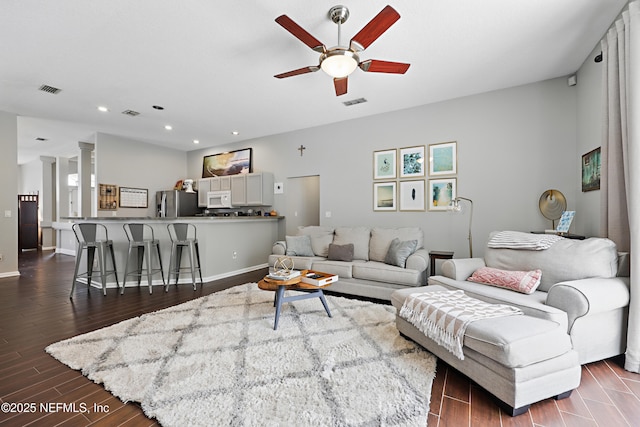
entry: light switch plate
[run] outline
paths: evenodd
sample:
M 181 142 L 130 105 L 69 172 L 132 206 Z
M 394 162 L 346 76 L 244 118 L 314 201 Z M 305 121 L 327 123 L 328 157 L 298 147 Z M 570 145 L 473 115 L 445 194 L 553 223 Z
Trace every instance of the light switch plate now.
M 4 216 L 8 218 L 12 216 L 11 210 L 5 210 L 4 212 Z
M 284 187 L 282 182 L 276 182 L 278 183 L 274 183 L 274 194 L 283 194 L 284 192 Z

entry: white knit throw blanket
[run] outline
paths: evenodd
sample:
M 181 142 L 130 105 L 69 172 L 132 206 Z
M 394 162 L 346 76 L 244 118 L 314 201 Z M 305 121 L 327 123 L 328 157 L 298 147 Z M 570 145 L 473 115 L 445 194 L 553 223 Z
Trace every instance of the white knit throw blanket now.
M 398 315 L 415 326 L 428 337 L 446 349 L 460 359 L 464 361 L 463 348 L 463 340 L 466 329 L 470 322 L 477 320 L 505 316 L 523 314 L 521 310 L 515 307 L 499 304 L 490 304 L 465 295 L 462 290 L 454 291 L 437 291 L 411 294 L 407 297 Z

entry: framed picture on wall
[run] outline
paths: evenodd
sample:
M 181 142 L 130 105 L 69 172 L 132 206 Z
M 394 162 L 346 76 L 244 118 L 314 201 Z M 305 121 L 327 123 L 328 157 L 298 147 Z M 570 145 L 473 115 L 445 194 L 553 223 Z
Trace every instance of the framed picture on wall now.
M 396 202 L 397 199 L 396 194 L 396 182 L 378 182 L 373 184 L 373 195 L 374 205 L 373 207 L 374 211 L 397 211 Z
M 414 147 L 400 148 L 400 158 L 399 162 L 400 174 L 400 178 L 420 177 L 425 175 L 425 146 L 416 146 Z
M 429 198 L 428 211 L 446 211 L 454 198 L 457 197 L 456 178 L 445 178 L 441 179 L 429 179 L 428 196 Z
M 445 142 L 447 143 L 429 144 L 429 176 L 436 176 L 453 175 L 457 174 L 457 142 Z
M 206 156 L 203 159 L 203 169 L 202 178 L 230 175 L 252 173 L 252 149 L 250 148 L 233 151 Z
M 396 179 L 396 149 L 388 149 L 390 150 L 374 151 L 374 179 Z
M 399 182 L 399 207 L 400 211 L 425 211 L 425 180 L 408 180 Z
M 582 158 L 582 192 L 592 191 L 600 189 L 601 167 L 601 146 L 581 156 Z

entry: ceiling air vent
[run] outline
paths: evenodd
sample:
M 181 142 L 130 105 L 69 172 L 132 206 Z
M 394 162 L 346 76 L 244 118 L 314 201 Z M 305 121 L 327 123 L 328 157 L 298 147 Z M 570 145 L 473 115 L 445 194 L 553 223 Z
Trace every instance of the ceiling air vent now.
M 36 141 L 43 142 L 49 140 L 46 138 L 39 137 L 35 138 Z
M 61 89 L 51 86 L 44 84 L 39 87 L 39 90 L 45 92 L 53 94 L 58 94 L 61 90 Z
M 139 112 L 132 110 L 128 110 L 130 109 L 123 111 L 122 114 L 134 117 L 140 114 Z
M 357 98 L 359 99 L 354 99 L 352 100 L 343 102 L 344 105 L 346 106 L 350 106 L 367 102 L 368 101 L 364 98 Z

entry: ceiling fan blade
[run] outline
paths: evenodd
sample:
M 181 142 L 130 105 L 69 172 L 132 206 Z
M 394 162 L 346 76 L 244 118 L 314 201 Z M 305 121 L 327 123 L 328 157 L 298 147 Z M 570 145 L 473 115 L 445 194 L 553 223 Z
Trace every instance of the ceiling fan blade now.
M 282 15 L 275 19 L 275 21 L 297 38 L 305 44 L 315 51 L 322 53 L 326 51 L 326 48 L 322 42 L 321 42 L 292 20 L 292 19 L 285 15 Z
M 370 45 L 388 29 L 392 25 L 400 18 L 399 13 L 389 5 L 388 5 L 351 39 L 350 48 L 355 51 L 360 51 L 365 49 Z
M 321 68 L 317 66 L 309 66 L 283 73 L 273 76 L 280 79 L 294 76 L 317 71 Z
M 365 60 L 360 63 L 359 66 L 363 71 L 368 72 L 392 73 L 399 74 L 403 74 L 407 71 L 411 64 L 378 60 Z
M 348 77 L 343 77 L 341 78 L 334 78 L 334 84 L 336 95 L 337 96 L 339 96 L 347 93 L 347 85 Z

